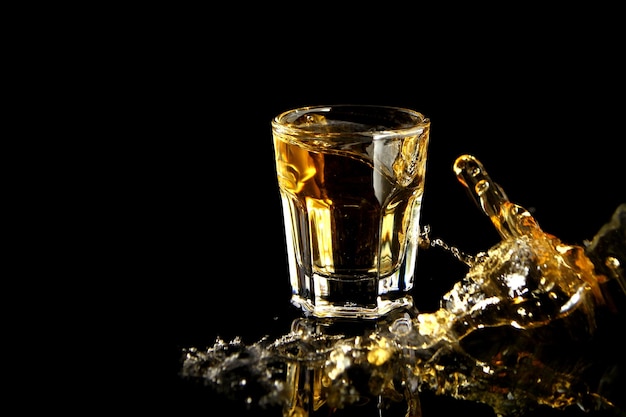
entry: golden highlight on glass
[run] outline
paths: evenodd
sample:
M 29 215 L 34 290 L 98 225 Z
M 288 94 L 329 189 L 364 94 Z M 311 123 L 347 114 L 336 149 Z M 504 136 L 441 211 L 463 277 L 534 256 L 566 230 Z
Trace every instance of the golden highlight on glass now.
M 413 305 L 410 291 L 413 286 L 420 231 L 420 217 L 431 120 L 416 111 L 397 107 L 358 105 L 330 105 L 305 107 L 286 111 L 272 119 L 272 128 L 278 184 L 282 202 L 286 243 L 293 303 L 308 313 L 318 317 L 376 318 L 398 307 Z

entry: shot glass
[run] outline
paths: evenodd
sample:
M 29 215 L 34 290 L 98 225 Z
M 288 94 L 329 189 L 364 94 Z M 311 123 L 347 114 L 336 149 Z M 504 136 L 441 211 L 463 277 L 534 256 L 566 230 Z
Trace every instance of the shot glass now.
M 309 315 L 317 317 L 364 318 L 376 319 L 397 308 L 414 305 L 410 293 L 414 284 L 420 232 L 420 216 L 424 185 L 431 120 L 419 112 L 405 108 L 371 105 L 329 105 L 304 107 L 288 110 L 274 117 L 271 122 L 278 187 L 282 203 L 282 209 L 292 303 Z

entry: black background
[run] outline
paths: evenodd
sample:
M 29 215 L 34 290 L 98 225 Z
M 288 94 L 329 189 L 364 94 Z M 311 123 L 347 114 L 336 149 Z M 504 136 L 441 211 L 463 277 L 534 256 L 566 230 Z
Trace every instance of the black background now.
M 488 249 L 500 239 L 489 219 L 478 209 L 451 171 L 455 157 L 467 153 L 476 156 L 512 201 L 530 210 L 543 230 L 575 245 L 592 238 L 621 202 L 626 202 L 625 9 L 619 2 L 474 4 L 440 2 L 405 6 L 357 6 L 340 10 L 337 4 L 283 5 L 223 5 L 219 11 L 178 7 L 133 11 L 104 64 L 106 77 L 99 79 L 101 91 L 117 100 L 106 112 L 111 128 L 110 177 L 103 179 L 107 188 L 105 234 L 115 235 L 115 244 L 106 251 L 108 308 L 120 313 L 122 324 L 104 322 L 112 333 L 108 338 L 126 360 L 98 406 L 111 407 L 123 400 L 128 411 L 166 410 L 170 415 L 229 415 L 240 406 L 178 377 L 182 348 L 211 346 L 218 336 L 228 341 L 239 335 L 248 344 L 268 334 L 286 334 L 295 312 L 290 308 L 282 219 L 274 167 L 270 119 L 279 112 L 302 105 L 345 103 L 381 104 L 410 107 L 427 115 L 432 121 L 422 222 L 431 226 L 433 236 L 469 254 Z M 420 252 L 414 296 L 418 310 L 436 310 L 440 296 L 465 274 L 466 268 L 448 254 L 433 249 Z M 475 406 L 433 399 L 424 405 L 424 417 Z M 478 404 L 476 412 L 490 412 Z

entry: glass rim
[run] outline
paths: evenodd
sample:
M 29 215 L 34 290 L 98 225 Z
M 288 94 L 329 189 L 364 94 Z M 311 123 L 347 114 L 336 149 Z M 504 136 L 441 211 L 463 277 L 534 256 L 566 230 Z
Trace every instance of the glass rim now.
M 354 104 L 345 103 L 341 104 L 315 105 L 310 105 L 292 108 L 279 113 L 272 118 L 271 123 L 273 130 L 296 135 L 303 134 L 320 133 L 314 129 L 308 129 L 305 125 L 297 126 L 290 122 L 308 113 L 316 111 L 321 112 L 329 112 L 333 109 L 368 109 L 373 111 L 384 110 L 390 112 L 394 112 L 407 116 L 414 121 L 403 126 L 392 127 L 381 129 L 356 130 L 349 132 L 350 135 L 369 136 L 378 136 L 382 134 L 408 135 L 413 134 L 418 134 L 430 125 L 430 118 L 425 115 L 421 112 L 407 107 L 390 105 L 374 104 Z M 327 132 L 323 135 L 345 135 L 347 132 Z

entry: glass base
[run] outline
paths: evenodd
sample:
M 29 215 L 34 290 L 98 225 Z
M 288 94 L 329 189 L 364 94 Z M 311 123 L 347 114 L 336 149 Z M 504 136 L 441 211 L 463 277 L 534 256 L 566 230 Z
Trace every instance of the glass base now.
M 377 319 L 399 308 L 413 306 L 413 298 L 409 295 L 405 295 L 392 299 L 384 299 L 378 296 L 375 303 L 372 307 L 356 306 L 352 304 L 339 305 L 321 301 L 316 304 L 296 294 L 292 294 L 291 303 L 304 311 L 306 315 L 310 315 L 321 318 L 341 318 L 364 319 Z

